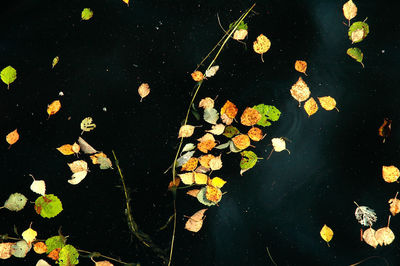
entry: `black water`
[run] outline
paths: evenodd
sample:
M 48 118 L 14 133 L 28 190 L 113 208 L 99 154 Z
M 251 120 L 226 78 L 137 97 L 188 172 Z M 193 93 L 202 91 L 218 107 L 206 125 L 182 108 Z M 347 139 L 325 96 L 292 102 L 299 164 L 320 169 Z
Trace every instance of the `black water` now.
M 219 96 L 216 104 L 219 108 L 228 99 L 236 103 L 240 110 L 261 103 L 274 105 L 282 111 L 281 119 L 266 130 L 268 135 L 254 150 L 262 157 L 267 157 L 271 149 L 268 143 L 271 138 L 284 136 L 292 141 L 287 146 L 291 153 L 274 153 L 268 161 L 263 160 L 241 177 L 239 173 L 239 155 L 224 155 L 227 159 L 219 175 L 228 181 L 223 190 L 228 192 L 217 207 L 209 208 L 202 230 L 195 234 L 184 230 L 185 215 L 191 215 L 203 206 L 179 190 L 177 200 L 177 227 L 173 265 L 274 265 L 267 254 L 267 247 L 277 265 L 348 265 L 371 256 L 377 256 L 362 265 L 400 265 L 398 238 L 389 246 L 374 249 L 360 241 L 360 226 L 354 218 L 355 202 L 376 209 L 378 217 L 375 229 L 386 225 L 389 210 L 387 201 L 399 190 L 398 183 L 386 184 L 381 177 L 381 165 L 397 165 L 400 152 L 399 121 L 399 27 L 397 11 L 393 6 L 375 1 L 356 1 L 359 11 L 355 21 L 368 17 L 371 32 L 364 41 L 356 45 L 363 50 L 365 68 L 347 56 L 345 51 L 351 46 L 341 9 L 344 1 L 260 1 L 246 21 L 249 26 L 248 49 L 231 39 L 217 61 L 221 71 L 204 83 L 197 99 Z M 139 262 L 143 265 L 161 265 L 161 261 L 147 248 L 141 246 L 130 234 L 124 214 L 124 200 L 116 170 L 102 171 L 91 165 L 89 174 L 81 184 L 74 186 L 66 183 L 71 174 L 67 164 L 76 158 L 62 156 L 55 148 L 75 141 L 80 134 L 79 121 L 88 116 L 93 117 L 98 128 L 82 136 L 91 144 L 111 157 L 111 150 L 115 150 L 131 191 L 133 215 L 141 230 L 149 234 L 159 247 L 168 250 L 172 226 L 158 233 L 173 211 L 171 194 L 165 190 L 172 176 L 162 174 L 174 157 L 178 141 L 176 136 L 187 107 L 194 84 L 189 74 L 223 35 L 217 21 L 217 12 L 225 28 L 253 3 L 245 1 L 135 1 L 128 7 L 121 1 L 26 1 L 1 3 L 0 69 L 10 65 L 18 70 L 18 77 L 8 91 L 3 83 L 0 90 L 1 136 L 17 128 L 22 139 L 10 149 L 3 141 L 1 156 L 1 202 L 14 192 L 24 193 L 32 202 L 37 196 L 28 189 L 32 181 L 28 173 L 46 181 L 48 193 L 56 194 L 63 202 L 64 211 L 54 219 L 45 219 L 35 214 L 32 203 L 16 214 L 2 208 L 0 219 L 0 233 L 13 235 L 13 225 L 21 233 L 32 222 L 41 239 L 56 235 L 60 225 L 69 243 L 81 249 L 98 252 L 130 262 Z M 341 112 L 320 110 L 309 119 L 288 91 L 301 75 L 293 69 L 295 59 L 305 59 L 309 65 L 306 80 L 314 97 L 330 95 L 336 99 Z M 262 63 L 250 46 L 261 32 L 273 42 Z M 385 116 L 391 118 L 393 135 L 383 144 L 377 132 Z M 41 257 L 30 252 L 25 259 L 13 258 L 0 262 L 4 265 L 33 265 Z M 324 223 L 331 227 L 335 234 L 329 248 L 318 234 Z M 60 112 L 47 120 L 46 106 L 58 98 L 62 104 Z M 136 89 L 144 81 L 151 85 L 151 94 L 140 103 Z M 80 21 L 80 13 L 85 6 L 93 9 L 94 17 L 88 21 Z M 390 227 L 397 236 L 400 232 L 398 217 L 392 217 Z M 51 71 L 51 61 L 58 54 L 60 63 Z M 91 265 L 89 260 L 81 257 L 80 264 Z M 203 124 L 190 117 L 190 124 Z

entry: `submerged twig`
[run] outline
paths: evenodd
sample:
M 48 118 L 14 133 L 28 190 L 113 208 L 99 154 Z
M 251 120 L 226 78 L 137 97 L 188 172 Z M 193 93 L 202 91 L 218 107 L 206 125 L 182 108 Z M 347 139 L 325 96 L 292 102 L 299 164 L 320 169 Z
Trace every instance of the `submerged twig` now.
M 269 251 L 268 247 L 266 247 L 268 255 L 270 259 L 275 266 L 277 266 L 277 265 L 273 259 Z

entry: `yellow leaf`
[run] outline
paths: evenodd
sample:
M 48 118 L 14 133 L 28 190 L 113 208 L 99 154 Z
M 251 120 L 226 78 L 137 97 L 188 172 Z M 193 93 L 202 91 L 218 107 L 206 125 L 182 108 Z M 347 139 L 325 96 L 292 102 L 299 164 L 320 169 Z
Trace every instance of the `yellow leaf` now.
M 324 225 L 321 230 L 320 233 L 321 238 L 325 241 L 326 241 L 328 245 L 329 247 L 329 243 L 333 237 L 333 233 L 334 234 L 331 228 L 330 228 L 326 225 Z
M 261 54 L 261 58 L 262 62 L 264 62 L 263 58 L 263 54 L 269 50 L 271 45 L 271 43 L 269 39 L 265 36 L 262 34 L 261 34 L 257 37 L 256 41 L 253 42 L 253 49 L 256 53 Z
M 222 179 L 218 177 L 215 177 L 211 179 L 211 185 L 218 188 L 222 188 L 226 182 L 227 181 L 225 181 Z
M 150 92 L 150 89 L 148 84 L 147 83 L 143 83 L 139 86 L 138 91 L 138 93 L 140 96 L 141 97 L 140 102 L 142 102 L 143 98 L 147 96 Z
M 397 181 L 397 180 L 400 176 L 400 170 L 396 167 L 392 165 L 390 166 L 382 166 L 382 176 L 385 181 L 385 182 L 392 183 Z
M 64 155 L 70 155 L 74 154 L 74 152 L 72 148 L 72 145 L 68 144 L 64 144 L 66 145 L 63 145 L 57 148 L 58 152 L 59 151 Z
M 377 241 L 375 237 L 375 230 L 371 227 L 364 231 L 363 236 L 363 240 L 369 245 L 375 248 L 376 248 L 379 243 Z
M 59 111 L 61 107 L 61 104 L 59 100 L 57 100 L 53 101 L 49 106 L 48 104 L 47 111 L 47 112 L 49 116 L 48 118 L 52 115 L 53 115 Z
M 129 7 L 129 0 L 121 0 L 128 5 Z
M 312 96 L 310 99 L 305 102 L 304 107 L 304 108 L 307 113 L 309 117 L 314 114 L 318 111 L 318 106 L 316 102 Z
M 11 132 L 8 135 L 7 133 L 6 140 L 9 145 L 10 144 L 9 148 L 19 140 L 19 135 L 17 131 L 17 129 L 15 129 L 15 130 Z
M 98 162 L 98 158 L 101 157 L 107 158 L 106 154 L 105 154 L 102 152 L 101 152 L 90 156 L 91 159 L 93 164 L 101 164 Z
M 284 139 L 282 138 L 275 138 L 271 139 L 272 144 L 274 149 L 274 151 L 279 152 L 284 151 L 282 150 L 287 150 L 289 153 L 290 155 L 290 151 L 286 149 L 286 143 Z
M 23 238 L 28 244 L 29 245 L 36 239 L 37 233 L 36 231 L 30 228 L 29 228 L 23 232 L 22 235 Z
M 208 176 L 206 174 L 194 172 L 194 179 L 196 184 L 198 185 L 202 185 L 207 184 L 208 178 Z
M 195 170 L 198 164 L 198 159 L 194 157 L 190 158 L 184 165 L 182 165 L 181 171 L 191 171 Z
M 75 142 L 72 146 L 71 148 L 74 153 L 79 153 L 80 149 L 80 145 L 79 144 Z
M 178 138 L 189 137 L 193 135 L 194 129 L 195 127 L 191 125 L 184 125 L 179 129 Z
M 296 60 L 295 65 L 295 70 L 299 72 L 304 73 L 306 76 L 307 63 L 306 61 L 298 60 Z
M 209 97 L 207 97 L 203 99 L 199 102 L 199 107 L 202 107 L 203 109 L 212 108 L 214 107 L 214 100 Z
M 59 57 L 57 56 L 53 59 L 52 64 L 52 68 L 54 68 L 57 64 L 59 61 Z
M 216 187 L 211 186 L 207 186 L 206 191 L 206 198 L 211 201 L 217 203 L 221 200 L 222 196 L 222 193 L 220 189 Z
M 301 77 L 299 77 L 298 81 L 293 85 L 292 86 L 290 91 L 293 98 L 296 99 L 299 103 L 299 108 L 301 102 L 307 100 L 310 96 L 311 93 L 309 88 L 306 83 L 305 83 Z
M 354 1 L 350 0 L 344 4 L 342 10 L 343 8 L 343 13 L 345 17 L 349 22 L 350 25 L 350 20 L 354 18 L 357 14 L 357 6 L 352 2 Z
M 194 174 L 193 172 L 189 172 L 189 173 L 178 174 L 178 177 L 179 175 L 181 181 L 186 185 L 192 185 L 194 182 Z
M 231 119 L 235 118 L 236 115 L 238 111 L 238 109 L 235 104 L 234 104 L 228 100 L 227 101 L 221 109 L 220 113 L 222 119 L 222 115 L 226 114 L 228 118 L 232 118 Z
M 96 124 L 92 123 L 93 121 L 92 117 L 87 117 L 83 119 L 80 125 L 82 132 L 81 134 L 83 134 L 83 132 L 87 132 L 93 130 L 95 127 L 96 129 Z
M 219 157 L 215 157 L 211 159 L 209 163 L 210 169 L 214 171 L 214 170 L 218 170 L 222 168 L 222 164 L 221 155 L 217 156 Z
M 337 107 L 336 106 L 336 102 L 334 98 L 330 96 L 326 96 L 322 97 L 318 97 L 318 99 L 321 105 L 321 107 L 328 111 L 335 109 L 338 111 L 339 111 Z
M 198 71 L 194 71 L 191 75 L 193 80 L 197 82 L 202 81 L 204 78 L 204 76 L 202 72 Z

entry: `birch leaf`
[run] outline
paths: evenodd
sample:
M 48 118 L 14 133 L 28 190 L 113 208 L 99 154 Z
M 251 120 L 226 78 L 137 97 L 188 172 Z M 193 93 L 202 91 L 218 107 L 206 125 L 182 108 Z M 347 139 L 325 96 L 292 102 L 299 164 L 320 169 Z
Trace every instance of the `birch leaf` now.
M 392 183 L 397 181 L 400 176 L 400 172 L 398 168 L 393 165 L 389 166 L 382 166 L 382 176 L 385 181 L 385 182 Z
M 227 100 L 223 107 L 221 109 L 220 113 L 222 119 L 222 115 L 226 114 L 227 117 L 231 119 L 235 118 L 236 115 L 238 111 L 238 109 L 235 104 Z
M 244 111 L 241 117 L 241 124 L 247 126 L 252 126 L 257 124 L 260 120 L 262 116 L 261 115 L 257 110 L 253 108 L 247 107 Z
M 305 73 L 303 74 L 307 75 L 306 72 L 307 66 L 307 62 L 302 60 L 296 60 L 295 63 L 295 70 L 301 73 Z
M 206 197 L 207 187 L 204 187 L 198 192 L 197 197 L 198 201 L 204 205 L 208 206 L 212 206 L 217 204 L 219 202 L 215 202 L 211 201 Z
M 36 231 L 31 228 L 29 228 L 22 233 L 22 237 L 28 244 L 29 245 L 36 239 L 37 233 Z
M 237 153 L 242 151 L 242 149 L 237 148 L 233 142 L 234 141 L 230 141 L 228 142 L 229 144 L 230 152 L 232 152 Z
M 358 48 L 350 48 L 347 50 L 347 54 L 358 62 L 361 63 L 361 64 L 364 69 L 364 65 L 362 61 L 363 61 L 363 55 L 362 51 Z
M 46 218 L 51 218 L 57 216 L 62 210 L 62 204 L 58 197 L 52 194 L 46 194 L 48 195 L 38 197 L 35 202 L 35 211 L 43 217 Z
M 240 134 L 240 132 L 236 127 L 232 126 L 226 126 L 224 131 L 223 135 L 229 138 L 231 138 L 236 135 Z
M 15 243 L 9 242 L 2 242 L 4 243 L 0 243 L 0 259 L 7 259 L 11 257 L 12 255 L 11 253 L 11 249 L 14 244 Z
M 48 118 L 52 115 L 53 115 L 59 111 L 61 107 L 61 104 L 59 100 L 57 100 L 53 101 L 49 106 L 48 104 L 47 111 L 47 112 L 49 116 Z
M 34 176 L 30 174 L 30 175 L 33 179 L 33 181 L 30 187 L 30 189 L 34 192 L 43 196 L 45 195 L 46 188 L 45 181 L 43 180 L 35 180 Z
M 207 122 L 211 124 L 215 124 L 219 117 L 219 115 L 216 109 L 212 108 L 208 108 L 204 110 L 204 112 L 203 119 Z
M 241 175 L 245 172 L 254 167 L 258 160 L 258 158 L 256 154 L 252 151 L 243 151 L 242 153 L 241 151 L 242 158 L 240 162 L 240 169 L 241 167 L 240 175 Z
M 213 108 L 214 106 L 214 100 L 209 97 L 207 97 L 203 99 L 199 102 L 199 107 L 201 107 L 205 109 L 209 108 Z
M 400 212 L 400 200 L 398 199 L 397 198 L 398 192 L 397 192 L 394 198 L 390 199 L 388 202 L 390 205 L 390 211 L 392 214 L 394 216 Z
M 197 168 L 198 163 L 198 159 L 193 157 L 191 158 L 183 165 L 182 166 L 181 171 L 192 171 Z
M 204 214 L 207 209 L 202 209 L 198 211 L 190 217 L 189 218 L 185 225 L 185 229 L 192 232 L 198 232 L 201 228 L 203 224 L 204 216 Z
M 15 69 L 11 66 L 8 66 L 4 68 L 0 73 L 1 80 L 7 85 L 7 89 L 9 89 L 9 85 L 16 80 L 17 76 L 17 73 Z
M 353 2 L 352 0 L 348 0 L 343 6 L 343 12 L 344 16 L 349 22 L 350 24 L 350 20 L 354 18 L 357 14 L 357 7 Z
M 5 208 L 11 211 L 19 211 L 23 209 L 27 201 L 27 199 L 23 194 L 19 193 L 14 193 L 12 194 L 11 194 L 4 204 L 4 206 L 0 208 Z
M 176 163 L 176 167 L 179 167 L 183 165 L 192 157 L 195 152 L 196 151 L 189 151 L 185 153 L 177 159 Z
M 196 145 L 192 143 L 187 143 L 183 148 L 181 152 L 183 153 L 184 152 L 190 151 L 196 148 Z
M 256 41 L 253 42 L 253 50 L 257 53 L 261 55 L 261 59 L 263 63 L 264 62 L 263 58 L 263 54 L 267 52 L 270 48 L 271 44 L 270 40 L 265 36 L 262 34 L 261 34 L 257 37 Z
M 220 189 L 219 188 L 207 185 L 206 188 L 206 198 L 210 201 L 216 203 L 217 203 L 221 200 L 222 196 L 222 193 Z
M 19 136 L 20 137 L 18 132 L 16 128 L 15 130 L 6 135 L 6 140 L 8 144 L 10 144 L 9 148 L 19 140 Z
M 272 125 L 270 121 L 278 121 L 280 117 L 281 113 L 276 107 L 271 105 L 260 104 L 252 107 L 257 110 L 261 115 L 262 116 L 260 120 L 257 123 L 257 125 L 263 126 L 263 127 Z
M 333 232 L 331 228 L 330 228 L 326 225 L 324 225 L 321 230 L 320 233 L 321 238 L 328 244 L 329 247 L 329 242 L 332 240 L 334 232 L 333 234 Z
M 92 130 L 96 128 L 96 124 L 92 123 L 93 121 L 92 117 L 87 117 L 83 119 L 80 125 L 80 127 L 82 131 L 81 135 L 82 134 L 84 133 L 82 132 L 87 132 Z
M 147 83 L 143 83 L 139 86 L 138 91 L 138 93 L 141 98 L 140 101 L 141 103 L 143 99 L 144 98 L 149 95 L 150 91 L 150 88 L 148 84 Z
M 376 248 L 379 243 L 378 242 L 375 237 L 375 230 L 371 227 L 364 231 L 363 236 L 363 240 L 369 245 L 375 248 Z
M 222 188 L 227 182 L 219 177 L 215 177 L 211 179 L 211 185 L 217 188 Z
M 62 153 L 64 155 L 71 155 L 75 153 L 72 149 L 72 145 L 68 144 L 65 144 L 57 148 L 56 149 Z
M 182 182 L 183 183 L 186 185 L 192 185 L 194 182 L 194 173 L 192 172 L 187 172 L 189 173 L 178 174 L 178 175 Z
M 72 178 L 68 180 L 68 184 L 69 183 L 73 185 L 76 185 L 80 183 L 86 176 L 88 172 L 86 171 L 82 171 L 74 173 L 71 177 Z
M 377 217 L 375 211 L 372 209 L 366 206 L 360 206 L 355 202 L 354 202 L 357 206 L 356 210 L 355 211 L 355 216 L 357 220 L 361 225 L 366 226 L 372 226 L 374 222 L 378 221 L 377 220 Z
M 129 6 L 129 0 L 122 0 L 123 2 L 127 4 L 128 8 Z M 95 264 L 97 265 L 95 266 L 101 266 L 99 265 Z M 105 264 L 104 266 L 106 266 Z
M 304 109 L 308 115 L 309 117 L 314 114 L 318 111 L 318 106 L 316 102 L 312 96 L 311 98 L 306 101 L 304 105 Z
M 186 194 L 191 196 L 197 198 L 198 193 L 200 192 L 200 189 L 191 189 L 193 190 L 188 190 L 186 193 Z
M 214 157 L 215 159 L 215 156 L 211 154 L 205 154 L 207 155 L 202 155 L 199 159 L 199 161 L 202 167 L 203 166 L 207 168 L 210 168 L 210 162 Z
M 326 96 L 322 97 L 318 97 L 318 99 L 321 105 L 321 107 L 328 111 L 335 109 L 338 111 L 339 111 L 337 107 L 336 106 L 336 101 L 333 97 L 329 96 Z
M 208 178 L 208 176 L 206 174 L 194 172 L 194 182 L 198 185 L 203 185 L 207 184 Z
M 222 168 L 222 164 L 221 155 L 217 156 L 219 157 L 215 157 L 210 160 L 209 165 L 210 167 L 209 168 L 214 171 L 214 170 L 218 170 Z
M 279 152 L 283 151 L 284 150 L 288 151 L 289 153 L 290 154 L 289 150 L 286 149 L 286 143 L 284 139 L 284 138 L 280 137 L 282 138 L 275 138 L 271 139 L 271 142 L 273 146 L 274 150 L 274 151 Z
M 98 159 L 98 163 L 100 164 L 99 168 L 103 170 L 106 169 L 113 169 L 112 167 L 112 163 L 110 159 L 107 157 L 99 157 Z
M 82 160 L 77 160 L 71 163 L 68 163 L 68 167 L 69 166 L 72 173 L 75 173 L 83 171 L 88 171 L 88 165 L 86 161 Z
M 210 69 L 206 70 L 205 75 L 206 78 L 213 77 L 219 69 L 219 67 L 217 64 L 216 66 L 212 66 Z
M 393 241 L 395 237 L 395 236 L 392 230 L 388 227 L 385 227 L 378 229 L 375 234 L 375 237 L 380 246 L 387 245 L 391 244 Z
M 293 98 L 296 99 L 299 103 L 299 108 L 301 103 L 309 98 L 311 93 L 309 88 L 306 83 L 305 83 L 301 77 L 299 77 L 298 81 L 294 84 L 292 86 L 290 92 Z
M 242 134 L 235 136 L 232 140 L 235 146 L 236 147 L 241 150 L 243 150 L 250 146 L 250 137 L 249 139 L 248 135 Z
M 91 154 L 99 152 L 95 149 L 84 140 L 83 138 L 79 137 L 78 140 L 79 145 L 81 150 L 86 154 Z
M 212 133 L 214 135 L 222 135 L 220 134 L 224 133 L 225 129 L 225 125 L 223 124 L 215 124 L 217 125 L 213 125 L 211 130 L 206 130 L 206 132 Z
M 369 27 L 367 23 L 360 21 L 356 22 L 354 22 L 350 27 L 348 31 L 348 33 L 349 39 L 353 42 L 351 43 L 356 43 L 360 42 L 366 38 L 366 37 L 369 33 Z
M 204 78 L 204 76 L 202 72 L 200 71 L 194 71 L 191 75 L 192 79 L 197 82 L 199 82 L 203 80 Z
M 89 8 L 84 8 L 82 12 L 81 13 L 81 19 L 84 20 L 88 20 L 93 17 L 93 11 Z
M 217 149 L 224 149 L 228 148 L 231 142 L 232 141 L 228 141 L 228 142 L 221 144 L 215 147 Z
M 189 137 L 193 135 L 194 131 L 194 129 L 195 127 L 191 125 L 184 125 L 179 129 L 178 138 Z
M 58 56 L 54 57 L 54 59 L 52 61 L 52 68 L 53 68 L 58 64 L 59 60 L 59 56 Z
M 247 37 L 248 33 L 248 30 L 246 29 L 237 29 L 234 33 L 232 37 L 233 39 L 238 40 L 238 41 L 243 40 Z
M 248 132 L 247 134 L 251 140 L 255 141 L 259 141 L 263 139 L 266 136 L 264 135 L 263 134 L 262 130 L 256 127 L 252 127 Z

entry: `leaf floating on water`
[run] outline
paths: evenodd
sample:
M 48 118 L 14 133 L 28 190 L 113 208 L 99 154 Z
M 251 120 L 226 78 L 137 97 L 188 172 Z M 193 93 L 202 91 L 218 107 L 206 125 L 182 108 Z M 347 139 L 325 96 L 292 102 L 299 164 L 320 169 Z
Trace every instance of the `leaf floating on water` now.
M 310 99 L 305 102 L 304 107 L 305 110 L 309 117 L 314 114 L 318 111 L 318 106 L 316 102 L 312 96 Z
M 213 171 L 218 170 L 222 168 L 222 164 L 221 155 L 220 155 L 217 157 L 212 158 L 209 162 L 209 168 Z
M 74 247 L 71 245 L 67 245 L 60 249 L 58 263 L 62 266 L 76 265 L 80 262 L 78 260 L 79 254 L 75 247 Z
M 252 127 L 248 132 L 247 134 L 251 140 L 255 141 L 259 141 L 263 139 L 265 135 L 264 136 L 262 130 L 256 127 Z
M 375 237 L 380 246 L 387 245 L 388 245 L 392 243 L 395 237 L 394 233 L 392 231 L 389 227 L 390 221 L 390 217 L 392 216 L 389 216 L 387 226 L 379 229 L 375 232 Z
M 217 203 L 221 200 L 222 196 L 222 193 L 220 189 L 216 187 L 208 185 L 206 187 L 206 198 L 210 201 L 216 203 Z
M 216 144 L 215 140 L 212 134 L 208 133 L 206 133 L 202 138 L 198 139 L 199 143 L 198 142 L 197 147 L 201 152 L 205 153 L 209 153 L 207 152 L 211 150 L 216 146 Z
M 183 165 L 192 157 L 195 152 L 196 151 L 189 151 L 185 153 L 177 159 L 176 163 L 176 167 L 179 167 Z
M 233 119 L 234 119 L 238 111 L 238 109 L 235 104 L 227 100 L 223 107 L 222 107 L 220 112 L 221 116 L 225 114 L 228 118 Z
M 52 64 L 52 68 L 53 68 L 58 64 L 59 60 L 59 56 L 57 56 L 53 59 Z
M 190 151 L 196 148 L 196 145 L 192 143 L 187 143 L 183 148 L 181 152 L 181 153 L 185 152 Z
M 360 206 L 355 202 L 354 202 L 357 206 L 356 210 L 355 211 L 355 217 L 360 224 L 364 226 L 372 226 L 374 222 L 378 221 L 377 220 L 377 217 L 375 211 L 372 209 L 366 206 Z
M 198 201 L 204 205 L 208 206 L 212 206 L 217 204 L 219 202 L 214 202 L 209 200 L 206 196 L 207 189 L 207 185 L 206 187 L 201 188 L 197 196 Z M 222 197 L 222 192 L 221 195 Z
M 80 127 L 82 131 L 81 135 L 82 134 L 84 133 L 82 132 L 88 132 L 96 128 L 96 124 L 92 123 L 93 121 L 92 117 L 87 117 L 83 119 L 80 125 Z
M 215 177 L 211 179 L 211 185 L 217 188 L 222 188 L 227 182 L 221 178 L 219 177 Z
M 307 68 L 307 62 L 305 61 L 300 60 L 296 60 L 295 63 L 295 70 L 301 73 L 303 73 L 307 76 L 306 72 Z
M 123 2 L 127 4 L 128 8 L 129 6 L 129 0 L 122 0 Z M 106 266 L 105 264 L 104 266 Z M 96 265 L 97 265 L 97 264 L 96 263 Z
M 200 191 L 200 189 L 191 189 L 193 190 L 189 190 L 185 193 L 193 197 L 197 197 L 197 196 Z
M 29 228 L 22 233 L 22 237 L 28 244 L 29 245 L 36 239 L 37 233 L 36 231 L 29 227 Z
M 290 151 L 287 149 L 286 148 L 286 143 L 283 137 L 279 138 L 275 138 L 271 139 L 271 144 L 272 142 L 273 149 L 267 159 L 269 159 L 273 151 L 280 152 L 286 150 L 290 155 Z
M 58 197 L 52 194 L 47 194 L 49 195 L 41 196 L 35 200 L 35 209 L 38 215 L 39 214 L 45 218 L 51 218 L 56 216 L 63 210 L 61 201 L 60 201 Z
M 11 194 L 4 204 L 4 206 L 0 208 L 5 208 L 11 211 L 19 211 L 23 209 L 27 201 L 27 199 L 23 194 L 19 193 L 14 193 L 12 194 Z
M 19 258 L 24 258 L 29 251 L 31 247 L 25 240 L 21 240 L 17 242 L 13 244 L 13 245 L 11 248 L 11 254 L 16 257 Z
M 193 135 L 194 131 L 194 129 L 195 127 L 191 125 L 184 125 L 179 129 L 178 138 L 180 138 L 189 137 Z
M 179 177 L 183 184 L 188 185 L 192 185 L 194 182 L 194 173 L 192 172 L 187 172 L 189 173 L 178 174 Z
M 241 175 L 245 172 L 254 167 L 258 160 L 258 158 L 256 154 L 252 151 L 243 151 L 242 153 L 241 151 L 242 158 L 240 162 L 240 169 L 241 167 L 240 175 Z
M 352 0 L 349 0 L 344 4 L 342 10 L 343 8 L 343 13 L 345 18 L 349 21 L 349 26 L 350 24 L 350 20 L 354 18 L 357 14 L 357 7 Z
M 30 174 L 30 175 L 33 179 L 33 181 L 30 187 L 30 189 L 34 192 L 39 194 L 43 196 L 45 195 L 46 188 L 45 181 L 43 180 L 35 180 L 34 176 Z
M 211 130 L 207 130 L 205 131 L 214 135 L 222 135 L 220 134 L 224 133 L 225 129 L 225 125 L 221 124 L 215 124 L 217 125 L 213 125 Z
M 225 149 L 229 147 L 231 142 L 232 141 L 228 141 L 228 142 L 221 144 L 215 147 L 215 149 Z
M 3 82 L 7 85 L 7 89 L 9 89 L 9 85 L 15 81 L 17 77 L 17 73 L 15 69 L 11 66 L 6 66 L 0 73 L 0 77 Z
M 72 148 L 72 145 L 68 144 L 65 144 L 61 146 L 56 149 L 61 152 L 64 155 L 71 155 L 75 153 Z
M 216 109 L 212 108 L 206 108 L 204 111 L 203 119 L 207 122 L 211 124 L 215 124 L 219 117 L 219 115 Z
M 257 110 L 261 115 L 262 116 L 260 120 L 258 121 L 257 125 L 263 126 L 263 127 L 272 125 L 270 121 L 278 121 L 280 117 L 281 113 L 276 107 L 271 105 L 260 104 L 252 107 Z
M 329 247 L 329 243 L 332 239 L 334 234 L 331 228 L 330 228 L 325 224 L 320 231 L 320 235 L 323 240 L 327 242 L 326 243 L 328 244 Z
M 45 243 L 43 242 L 35 242 L 33 246 L 34 252 L 38 254 L 42 254 L 46 252 L 47 251 L 47 247 Z
M 236 135 L 240 134 L 240 132 L 236 127 L 232 126 L 228 125 L 230 126 L 226 126 L 223 134 L 225 136 L 228 138 L 231 138 Z
M 95 149 L 84 140 L 83 138 L 79 137 L 78 140 L 79 145 L 81 150 L 86 154 L 91 154 L 99 152 Z
M 49 116 L 48 118 L 50 118 L 51 115 L 53 115 L 59 111 L 61 107 L 61 104 L 59 100 L 57 100 L 53 101 L 49 106 L 48 104 L 47 111 L 47 112 Z
M 18 132 L 16 128 L 15 130 L 6 135 L 6 140 L 8 144 L 10 144 L 9 148 L 19 140 L 19 136 L 20 137 Z
M 191 75 L 192 79 L 197 82 L 199 82 L 203 80 L 204 78 L 204 76 L 202 72 L 198 71 L 194 71 Z
M 192 232 L 198 232 L 201 228 L 203 224 L 204 216 L 204 214 L 207 209 L 202 209 L 198 211 L 190 217 L 189 218 L 185 225 L 185 229 Z
M 263 58 L 263 54 L 267 52 L 270 48 L 271 44 L 270 40 L 265 36 L 262 34 L 261 34 L 257 37 L 256 41 L 253 42 L 253 50 L 257 53 L 261 55 L 261 59 L 263 63 L 264 62 Z
M 253 108 L 247 107 L 244 111 L 241 117 L 241 124 L 242 124 L 246 126 L 252 126 L 257 124 L 260 120 L 262 116 L 261 115 L 257 110 Z
M 84 20 L 88 20 L 92 18 L 93 16 L 93 11 L 89 8 L 84 8 L 82 12 L 81 13 L 81 19 Z
M 385 181 L 385 182 L 390 183 L 396 182 L 400 176 L 400 172 L 398 168 L 393 165 L 389 166 L 382 166 L 382 176 Z
M 338 111 L 339 111 L 337 107 L 336 106 L 336 101 L 333 97 L 329 96 L 326 96 L 322 97 L 318 97 L 318 99 L 322 107 L 323 108 L 328 111 L 335 109 Z
M 299 108 L 301 103 L 309 98 L 311 93 L 309 88 L 306 83 L 305 83 L 301 77 L 299 77 L 298 81 L 294 84 L 292 86 L 290 91 L 293 98 L 297 100 L 299 103 Z
M 149 95 L 150 91 L 150 87 L 149 87 L 148 83 L 143 83 L 139 86 L 138 90 L 138 93 L 141 98 L 140 101 L 141 103 L 143 99 L 144 98 Z
M 390 199 L 388 202 L 390 205 L 390 211 L 393 216 L 394 216 L 400 212 L 400 200 L 398 199 L 397 198 L 398 192 L 397 192 L 394 198 Z
M 0 243 L 0 259 L 7 259 L 11 257 L 12 256 L 11 251 L 11 249 L 14 244 L 15 243 L 9 242 L 3 242 L 5 243 Z
M 361 64 L 364 69 L 364 65 L 362 61 L 363 61 L 363 55 L 362 51 L 358 48 L 350 48 L 347 50 L 347 54 L 358 62 L 361 63 Z
M 250 138 L 247 136 L 249 135 L 241 134 L 237 136 L 233 138 L 232 137 L 233 144 L 234 142 L 235 147 L 241 150 L 243 150 L 250 146 Z
M 217 65 L 210 68 L 211 69 L 206 70 L 205 75 L 206 78 L 213 77 L 219 69 L 219 66 Z
M 191 171 L 195 170 L 198 164 L 198 159 L 193 157 L 191 158 L 183 165 L 182 166 L 181 171 Z
M 384 118 L 384 122 L 383 123 L 380 127 L 378 131 L 379 136 L 383 137 L 383 143 L 385 142 L 386 138 L 388 138 L 390 136 L 391 132 L 391 126 L 392 120 L 388 119 L 389 118 Z
M 209 97 L 207 97 L 203 99 L 199 102 L 199 107 L 201 107 L 205 109 L 209 108 L 213 108 L 214 106 L 214 100 Z
M 350 27 L 348 31 L 348 33 L 349 39 L 353 42 L 351 43 L 356 43 L 360 42 L 366 38 L 366 37 L 369 33 L 369 27 L 367 23 L 360 21 L 356 22 L 354 22 Z
M 376 248 L 379 243 L 378 242 L 375 237 L 375 235 L 376 231 L 371 227 L 364 231 L 363 236 L 363 240 L 369 245 L 375 248 Z
M 199 185 L 203 185 L 207 184 L 208 178 L 208 176 L 207 175 L 202 173 L 195 172 L 193 173 L 194 175 L 194 180 L 195 184 Z
M 246 38 L 248 34 L 248 30 L 246 29 L 237 29 L 234 33 L 232 38 L 235 40 L 236 40 L 240 41 L 245 39 Z

